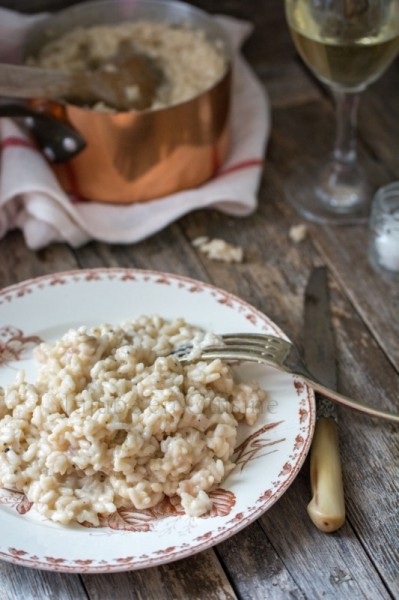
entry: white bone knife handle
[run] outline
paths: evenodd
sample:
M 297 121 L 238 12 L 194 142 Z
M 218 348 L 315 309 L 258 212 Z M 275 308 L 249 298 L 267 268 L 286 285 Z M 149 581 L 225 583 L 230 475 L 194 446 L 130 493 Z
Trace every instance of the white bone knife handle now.
M 345 507 L 337 427 L 335 420 L 330 417 L 320 417 L 316 422 L 315 431 L 310 454 L 310 479 L 312 494 L 312 499 L 308 505 L 307 510 L 310 517 L 314 524 L 323 532 L 333 532 L 339 529 L 345 522 Z

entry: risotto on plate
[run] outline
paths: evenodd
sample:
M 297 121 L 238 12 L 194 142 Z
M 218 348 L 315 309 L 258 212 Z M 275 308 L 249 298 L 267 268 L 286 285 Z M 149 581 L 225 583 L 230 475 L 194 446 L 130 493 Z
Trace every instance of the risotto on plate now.
M 183 366 L 170 352 L 190 341 L 195 348 L 217 341 L 217 336 L 190 325 L 180 318 L 170 322 L 158 316 L 142 316 L 135 320 L 115 326 L 109 324 L 71 329 L 53 344 L 42 343 L 36 348 L 35 357 L 40 364 L 36 382 L 28 382 L 21 371 L 12 385 L 0 389 L 0 486 L 21 491 L 42 515 L 62 524 L 73 522 L 99 525 L 99 515 L 108 516 L 123 506 L 146 510 L 156 505 L 165 497 L 178 497 L 187 516 L 198 517 L 210 510 L 213 505 L 208 493 L 223 480 L 234 467 L 232 460 L 239 422 L 255 423 L 267 394 L 257 386 L 236 381 L 232 368 L 219 360 L 194 362 Z

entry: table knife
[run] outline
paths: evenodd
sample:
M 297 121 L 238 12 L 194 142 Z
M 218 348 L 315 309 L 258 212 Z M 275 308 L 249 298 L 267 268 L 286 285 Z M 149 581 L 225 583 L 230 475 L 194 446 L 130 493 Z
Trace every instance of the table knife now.
M 323 532 L 334 532 L 345 523 L 345 507 L 339 446 L 336 405 L 316 392 L 316 425 L 310 452 L 310 479 L 312 498 L 307 508 L 308 514 L 315 525 Z M 303 345 L 305 362 L 309 370 L 326 386 L 335 389 L 337 383 L 334 333 L 332 325 L 327 271 L 326 267 L 315 267 L 311 273 L 305 292 L 304 308 Z

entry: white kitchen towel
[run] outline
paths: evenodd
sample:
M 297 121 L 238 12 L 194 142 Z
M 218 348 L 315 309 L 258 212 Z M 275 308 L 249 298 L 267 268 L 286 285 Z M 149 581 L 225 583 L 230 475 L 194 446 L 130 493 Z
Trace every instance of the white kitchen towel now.
M 75 248 L 91 240 L 125 244 L 137 242 L 155 233 L 185 214 L 198 209 L 213 208 L 233 216 L 247 216 L 257 208 L 257 194 L 262 172 L 265 151 L 270 131 L 270 109 L 267 93 L 240 53 L 240 47 L 252 31 L 252 24 L 226 16 L 217 16 L 218 21 L 225 28 L 234 50 L 232 105 L 232 148 L 220 171 L 209 181 L 198 187 L 140 204 L 119 205 L 73 200 L 62 189 L 44 157 L 18 125 L 9 118 L 0 118 L 0 238 L 13 228 L 22 230 L 27 246 L 32 249 L 40 249 L 53 242 L 66 242 Z M 0 62 L 19 62 L 24 35 L 33 21 L 46 15 L 28 16 L 0 8 Z

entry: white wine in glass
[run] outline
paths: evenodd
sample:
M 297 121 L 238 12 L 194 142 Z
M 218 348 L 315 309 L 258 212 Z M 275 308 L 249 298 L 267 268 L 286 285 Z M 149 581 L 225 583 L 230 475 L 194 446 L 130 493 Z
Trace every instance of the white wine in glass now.
M 301 57 L 317 78 L 331 89 L 335 97 L 337 112 L 337 132 L 334 150 L 331 157 L 320 164 L 312 162 L 303 163 L 287 181 L 286 192 L 288 200 L 302 215 L 311 220 L 328 223 L 351 223 L 360 222 L 367 219 L 371 197 L 371 191 L 366 178 L 357 161 L 356 140 L 357 113 L 360 93 L 381 76 L 399 52 L 399 0 L 285 0 L 286 16 L 293 40 Z

